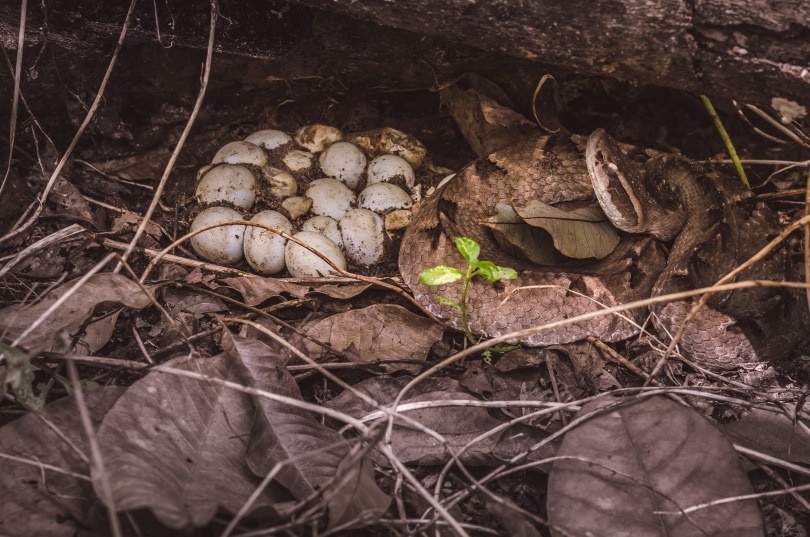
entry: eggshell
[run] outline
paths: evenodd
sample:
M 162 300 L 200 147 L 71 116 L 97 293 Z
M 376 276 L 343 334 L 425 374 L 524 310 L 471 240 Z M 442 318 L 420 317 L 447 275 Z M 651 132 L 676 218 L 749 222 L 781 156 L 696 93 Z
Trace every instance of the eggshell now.
M 255 132 L 246 137 L 244 141 L 260 146 L 268 150 L 272 150 L 278 147 L 292 142 L 292 137 L 282 131 L 274 129 L 267 129 Z
M 256 197 L 256 179 L 252 172 L 244 166 L 231 164 L 222 164 L 209 169 L 202 177 L 197 185 L 196 196 L 199 202 L 204 205 L 219 204 L 227 204 L 245 210 L 249 210 L 253 207 Z
M 358 203 L 360 207 L 380 213 L 392 210 L 410 208 L 413 204 L 411 197 L 402 189 L 390 183 L 376 183 L 369 186 L 362 191 L 358 198 Z
M 312 277 L 333 275 L 337 272 L 322 259 L 307 249 L 289 240 L 285 250 L 285 260 L 288 270 L 293 277 Z M 338 267 L 345 270 L 346 262 L 344 254 L 336 244 L 325 236 L 319 233 L 308 231 L 302 231 L 293 236 L 320 252 L 328 258 Z
M 262 167 L 266 165 L 268 161 L 267 155 L 262 148 L 254 144 L 244 141 L 235 141 L 227 144 L 218 150 L 212 161 L 213 164 L 223 163 L 234 164 L 247 164 Z
M 279 234 L 258 227 L 248 227 L 244 241 L 244 254 L 247 262 L 257 272 L 268 275 L 277 274 L 285 268 L 285 247 L 288 240 Z M 276 211 L 267 210 L 258 213 L 252 217 L 251 221 L 275 227 L 289 234 L 293 233 L 293 225 L 285 216 Z
M 228 265 L 236 263 L 242 259 L 245 230 L 245 225 L 227 225 L 211 229 L 198 234 L 191 238 L 191 244 L 196 253 L 206 260 L 216 263 Z M 242 215 L 235 210 L 230 208 L 216 206 L 207 208 L 198 214 L 191 223 L 190 230 L 195 231 L 209 225 L 234 220 L 243 220 Z
M 382 182 L 391 182 L 399 178 L 405 186 L 413 188 L 415 181 L 415 174 L 413 168 L 406 160 L 399 156 L 391 154 L 385 154 L 374 158 L 369 164 L 367 172 L 367 181 L 369 185 Z
M 385 238 L 382 218 L 374 212 L 366 209 L 352 209 L 340 221 L 340 227 L 345 252 L 349 259 L 361 265 L 370 266 L 380 262 L 385 252 Z
M 343 243 L 338 223 L 335 219 L 327 216 L 314 216 L 303 223 L 301 226 L 301 231 L 312 231 L 320 233 L 327 237 L 340 247 L 342 247 Z
M 322 178 L 311 182 L 310 186 L 306 192 L 306 196 L 312 199 L 312 207 L 311 211 L 316 215 L 329 216 L 339 221 L 354 204 L 356 200 L 356 195 L 342 182 L 336 179 L 328 178 Z
M 313 166 L 314 154 L 308 151 L 298 150 L 289 150 L 282 158 L 283 163 L 291 172 L 301 172 L 307 170 Z
M 341 180 L 350 188 L 354 190 L 358 187 L 363 177 L 367 160 L 364 153 L 356 146 L 347 142 L 336 142 L 323 151 L 319 157 L 319 161 L 322 172 L 328 177 L 332 177 Z
M 341 131 L 334 127 L 318 124 L 303 126 L 298 130 L 294 136 L 296 143 L 312 152 L 318 152 L 322 151 L 331 144 L 341 140 L 343 137 Z

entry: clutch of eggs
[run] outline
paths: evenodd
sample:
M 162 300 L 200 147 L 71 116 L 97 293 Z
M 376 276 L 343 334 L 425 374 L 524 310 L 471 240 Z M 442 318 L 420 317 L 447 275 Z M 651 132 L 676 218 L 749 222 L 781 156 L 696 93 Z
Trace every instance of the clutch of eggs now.
M 278 274 L 286 268 L 293 277 L 327 276 L 337 271 L 320 257 L 278 233 L 282 231 L 319 252 L 336 266 L 345 269 L 349 262 L 359 266 L 368 267 L 382 262 L 391 243 L 392 235 L 407 225 L 412 205 L 419 195 L 418 177 L 429 173 L 424 165 L 427 152 L 420 142 L 410 135 L 388 128 L 347 136 L 334 127 L 316 124 L 303 127 L 293 134 L 274 129 L 260 130 L 239 141 L 229 142 L 218 151 L 210 164 L 199 170 L 196 197 L 202 209 L 191 222 L 191 231 L 235 220 L 249 220 L 262 226 L 231 224 L 210 228 L 192 237 L 191 246 L 201 258 L 218 264 L 233 265 L 245 260 L 255 272 L 267 275 Z

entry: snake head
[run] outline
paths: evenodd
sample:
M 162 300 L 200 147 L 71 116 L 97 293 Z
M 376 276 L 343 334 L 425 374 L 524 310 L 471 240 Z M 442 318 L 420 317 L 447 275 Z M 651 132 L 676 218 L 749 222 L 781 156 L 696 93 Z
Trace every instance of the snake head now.
M 615 140 L 602 129 L 598 129 L 589 136 L 585 153 L 585 159 L 597 199 L 606 215 L 617 228 L 629 233 L 646 233 L 651 234 L 662 240 L 671 240 L 683 226 L 685 218 L 662 176 L 655 171 L 660 168 L 653 163 L 643 165 L 632 160 Z

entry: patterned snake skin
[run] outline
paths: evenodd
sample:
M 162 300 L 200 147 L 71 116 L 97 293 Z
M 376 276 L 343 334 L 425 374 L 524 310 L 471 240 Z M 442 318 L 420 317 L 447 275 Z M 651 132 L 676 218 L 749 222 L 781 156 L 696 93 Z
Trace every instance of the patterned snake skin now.
M 461 324 L 456 310 L 435 300 L 439 295 L 459 301 L 461 285 L 424 286 L 417 279 L 422 269 L 442 264 L 462 267 L 466 264 L 454 248 L 455 236 L 469 236 L 481 244 L 481 258 L 519 270 L 519 279 L 492 284 L 482 278 L 473 279 L 468 294 L 469 325 L 473 333 L 493 337 L 639 299 L 710 285 L 754 254 L 780 231 L 775 215 L 735 180 L 708 170 L 684 158 L 667 155 L 632 159 L 601 129 L 588 138 L 566 135 L 534 138 L 474 161 L 425 201 L 405 232 L 399 258 L 401 274 L 417 298 L 429 311 L 459 330 Z M 786 354 L 807 329 L 808 315 L 802 292 L 770 287 L 716 294 L 685 332 L 680 348 L 687 356 L 710 368 L 729 368 Z M 488 229 L 476 222 L 492 216 L 497 202 L 523 206 L 533 198 L 548 204 L 593 201 L 596 196 L 612 223 L 626 232 L 617 248 L 603 260 L 566 266 L 542 267 L 504 253 Z M 606 341 L 618 341 L 635 335 L 639 328 L 617 315 L 606 315 L 533 334 L 523 341 L 530 347 L 574 342 L 591 335 Z M 784 247 L 742 274 L 739 279 L 793 279 L 795 270 Z M 653 309 L 653 321 L 659 333 L 674 333 L 691 308 L 691 300 L 671 302 Z M 638 324 L 644 321 L 648 311 L 636 311 L 625 314 Z

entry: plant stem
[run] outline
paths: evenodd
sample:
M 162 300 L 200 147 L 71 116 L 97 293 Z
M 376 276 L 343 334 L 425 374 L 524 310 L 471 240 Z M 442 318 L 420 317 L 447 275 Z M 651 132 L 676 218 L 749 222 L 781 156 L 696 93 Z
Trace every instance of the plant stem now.
M 460 308 L 462 328 L 468 341 L 473 345 L 477 343 L 471 332 L 468 322 L 467 305 L 467 295 L 470 282 L 473 278 L 474 266 L 468 263 L 467 271 L 464 280 L 461 293 L 460 302 Z
M 731 159 L 741 181 L 745 186 L 750 188 L 750 184 L 744 169 L 732 141 L 713 105 L 711 101 L 707 95 L 700 95 L 700 98 L 709 115 L 713 121 Z

